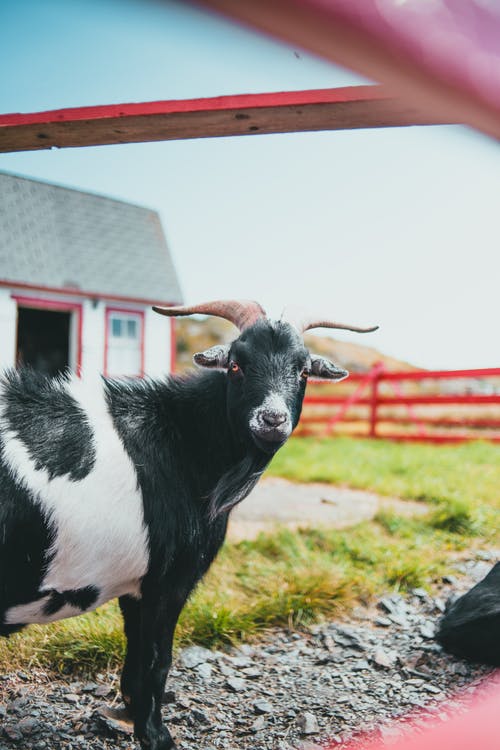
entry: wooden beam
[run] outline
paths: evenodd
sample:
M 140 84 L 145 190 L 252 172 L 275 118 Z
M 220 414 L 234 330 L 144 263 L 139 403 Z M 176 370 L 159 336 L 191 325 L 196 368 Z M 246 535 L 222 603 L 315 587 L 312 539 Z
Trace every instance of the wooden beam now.
M 429 115 L 415 107 L 404 103 L 379 86 L 357 86 L 335 89 L 228 96 L 211 98 L 98 106 L 56 110 L 36 113 L 0 115 L 0 152 L 4 152 L 184 139 L 243 135 L 435 124 L 444 121 Z

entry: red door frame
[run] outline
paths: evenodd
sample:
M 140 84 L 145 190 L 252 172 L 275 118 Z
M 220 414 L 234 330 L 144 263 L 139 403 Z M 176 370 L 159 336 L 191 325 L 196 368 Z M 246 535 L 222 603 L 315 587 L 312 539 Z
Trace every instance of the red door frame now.
M 21 307 L 35 309 L 43 309 L 58 312 L 68 312 L 73 313 L 76 317 L 76 324 L 75 328 L 77 337 L 75 351 L 75 371 L 78 376 L 81 376 L 82 358 L 82 343 L 83 321 L 83 307 L 82 303 L 46 298 L 21 296 L 13 293 L 10 297 L 15 300 L 17 305 L 17 310 Z M 16 351 L 17 353 L 18 330 L 18 316 L 16 316 Z

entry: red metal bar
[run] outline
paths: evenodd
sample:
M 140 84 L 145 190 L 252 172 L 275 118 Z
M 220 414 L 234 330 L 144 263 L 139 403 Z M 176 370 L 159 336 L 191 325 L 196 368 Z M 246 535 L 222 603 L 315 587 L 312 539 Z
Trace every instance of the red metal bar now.
M 305 437 L 326 438 L 328 437 L 323 430 L 323 432 L 305 427 L 302 427 L 300 423 L 299 425 L 293 433 L 294 437 Z M 356 431 L 350 431 L 347 433 L 342 433 L 342 435 L 348 437 L 357 438 L 370 439 L 366 432 L 367 431 L 354 430 Z M 378 435 L 376 439 L 384 439 L 385 436 Z
M 500 404 L 500 395 L 487 395 L 471 394 L 469 395 L 429 395 L 421 396 L 417 395 L 407 396 L 379 396 L 378 401 L 379 406 L 383 405 L 448 404 L 446 405 L 461 404 Z M 304 399 L 304 404 L 325 405 L 343 404 L 346 400 L 340 396 L 309 396 Z M 371 397 L 364 397 L 357 400 L 355 404 L 366 405 L 372 405 Z
M 304 412 L 301 417 L 300 424 L 319 424 L 328 425 L 328 415 L 322 414 L 321 415 L 311 414 Z M 346 423 L 367 422 L 367 417 L 365 416 L 356 415 L 348 416 L 350 415 L 345 415 L 342 420 L 342 421 Z M 379 422 L 387 421 L 384 419 L 379 419 Z
M 381 376 L 383 376 L 384 366 L 381 362 L 374 366 L 374 373 L 372 381 L 370 412 L 369 436 L 375 439 L 377 431 L 377 421 L 378 399 L 378 388 Z
M 345 401 L 345 397 L 339 396 L 320 396 L 313 395 L 309 396 L 306 396 L 304 400 L 304 405 L 324 405 L 343 404 Z M 357 399 L 356 404 L 370 404 L 372 400 L 368 397 L 364 397 Z
M 484 368 L 480 369 L 444 370 L 435 370 L 431 371 L 425 370 L 395 371 L 388 371 L 386 369 L 381 377 L 384 380 L 415 380 L 440 379 L 484 378 L 493 377 L 500 377 L 500 368 Z
M 400 396 L 381 396 L 379 399 L 379 405 L 397 405 L 420 404 L 446 404 L 450 405 L 461 404 L 500 404 L 500 395 L 489 395 L 469 394 L 467 395 L 415 395 L 399 397 Z
M 489 419 L 473 420 L 466 419 L 432 418 L 423 416 L 418 419 L 426 425 L 440 427 L 460 427 L 472 429 L 488 429 L 493 430 L 500 429 L 500 419 Z M 406 425 L 413 424 L 414 420 L 410 417 L 403 417 L 378 415 L 377 424 L 386 424 Z M 322 424 L 326 425 L 328 422 L 328 415 L 313 415 L 305 413 L 301 418 L 301 424 Z M 352 423 L 367 422 L 366 416 L 345 414 L 342 421 L 346 423 Z
M 430 417 L 423 415 L 417 419 L 427 425 L 442 427 L 458 427 L 484 429 L 500 429 L 500 419 L 454 419 L 443 417 Z M 387 423 L 404 425 L 413 423 L 413 419 L 409 418 L 393 416 L 385 416 L 383 415 L 378 418 L 378 423 Z M 354 416 L 343 419 L 347 422 L 366 421 L 360 416 Z M 306 415 L 306 421 L 310 421 L 310 417 Z
M 395 396 L 380 396 L 378 399 L 378 405 L 437 404 L 445 404 L 450 405 L 457 404 L 500 404 L 500 395 L 480 395 L 473 394 L 469 395 L 438 395 L 416 396 L 405 396 L 401 397 Z M 342 404 L 346 400 L 341 397 L 333 397 L 309 396 L 304 399 L 304 404 L 325 405 Z M 371 398 L 364 397 L 357 400 L 355 404 L 366 405 L 371 405 Z
M 0 152 L 152 141 L 274 133 L 435 124 L 446 120 L 430 116 L 407 103 L 403 105 L 390 92 L 379 86 L 369 85 L 318 90 L 236 95 L 184 100 L 174 100 L 72 108 L 32 113 L 17 113 L 0 115 Z
M 389 433 L 377 435 L 381 439 L 414 442 L 449 443 L 457 443 L 468 442 L 480 439 L 486 440 L 489 442 L 500 442 L 500 435 L 484 437 L 480 435 L 465 434 L 437 434 L 429 433 L 425 435 L 402 433 Z

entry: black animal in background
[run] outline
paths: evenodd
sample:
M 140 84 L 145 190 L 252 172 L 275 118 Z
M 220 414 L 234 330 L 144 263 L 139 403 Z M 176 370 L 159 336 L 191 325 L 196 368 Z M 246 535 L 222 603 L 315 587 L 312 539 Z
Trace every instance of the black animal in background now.
M 349 374 L 324 358 L 309 354 L 300 334 L 309 328 L 324 327 L 366 331 L 319 318 L 296 323 L 269 320 L 257 302 L 220 301 L 191 307 L 155 308 L 161 315 L 176 316 L 204 313 L 230 319 L 240 330 L 240 336 L 228 346 L 216 346 L 193 357 L 203 371 L 190 376 L 151 380 L 122 381 L 97 378 L 91 382 L 71 376 L 51 380 L 28 370 L 8 371 L 0 383 L 0 634 L 8 635 L 29 623 L 44 623 L 80 614 L 118 596 L 123 617 L 128 649 L 121 679 L 122 696 L 143 749 L 164 750 L 176 747 L 167 728 L 161 722 L 162 695 L 171 661 L 173 633 L 180 613 L 191 591 L 208 569 L 224 539 L 230 510 L 248 495 L 276 451 L 284 444 L 299 420 L 308 375 L 339 381 Z
M 500 667 L 500 562 L 498 562 L 483 580 L 477 584 L 465 594 L 454 601 L 448 608 L 440 623 L 436 637 L 446 651 L 450 652 L 457 656 L 477 662 Z

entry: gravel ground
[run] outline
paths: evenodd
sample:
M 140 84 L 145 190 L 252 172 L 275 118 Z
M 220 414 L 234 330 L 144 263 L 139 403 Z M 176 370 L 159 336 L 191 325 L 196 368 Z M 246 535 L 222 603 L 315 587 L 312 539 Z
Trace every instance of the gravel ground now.
M 264 750 L 288 750 L 332 743 L 340 750 L 361 731 L 373 731 L 389 744 L 402 730 L 401 717 L 412 715 L 410 723 L 417 731 L 431 718 L 438 721 L 466 705 L 471 695 L 482 689 L 489 678 L 500 683 L 500 677 L 484 667 L 470 665 L 446 655 L 433 640 L 434 629 L 450 594 L 464 591 L 485 575 L 498 557 L 498 550 L 459 564 L 466 578 L 447 577 L 434 597 L 417 588 L 406 598 L 394 594 L 381 598 L 373 608 L 358 607 L 348 618 L 315 626 L 305 632 L 276 631 L 258 643 L 223 652 L 192 646 L 180 652 L 171 672 L 164 703 L 164 715 L 181 750 L 214 750 L 218 748 Z M 19 748 L 30 750 L 137 748 L 128 728 L 106 715 L 104 706 L 120 706 L 116 673 L 98 674 L 90 681 L 55 678 L 38 670 L 5 675 L 0 680 L 0 750 Z

